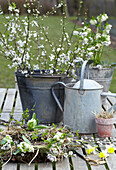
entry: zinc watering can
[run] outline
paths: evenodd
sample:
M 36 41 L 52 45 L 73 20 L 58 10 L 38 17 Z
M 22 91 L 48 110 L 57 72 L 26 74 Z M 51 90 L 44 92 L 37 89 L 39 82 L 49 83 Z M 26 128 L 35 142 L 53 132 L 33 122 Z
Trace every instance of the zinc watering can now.
M 95 117 L 93 113 L 97 113 L 102 111 L 101 100 L 101 96 L 107 96 L 107 95 L 111 96 L 116 97 L 116 94 L 110 93 L 112 94 L 107 93 L 103 93 L 103 86 L 96 82 L 96 81 L 88 79 L 84 79 L 84 75 L 85 69 L 86 66 L 88 61 L 84 61 L 81 71 L 81 76 L 80 81 L 74 84 L 75 83 L 70 83 L 66 84 L 62 82 L 56 82 L 52 87 L 52 93 L 54 98 L 58 105 L 60 109 L 63 113 L 63 117 L 64 125 L 68 126 L 74 131 L 79 130 L 79 133 L 82 134 L 97 133 L 97 130 L 95 121 Z M 61 85 L 65 87 L 64 102 L 64 108 L 63 108 L 55 94 L 54 89 L 55 85 L 56 87 L 57 85 Z

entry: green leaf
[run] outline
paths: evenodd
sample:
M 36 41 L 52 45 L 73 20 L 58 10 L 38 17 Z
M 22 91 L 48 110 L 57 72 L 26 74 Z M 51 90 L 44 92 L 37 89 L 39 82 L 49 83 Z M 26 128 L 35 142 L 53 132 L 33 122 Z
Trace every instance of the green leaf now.
M 39 124 L 39 120 L 37 119 L 36 118 L 37 126 Z
M 57 128 L 57 127 L 53 122 L 52 124 L 55 129 Z
M 17 8 L 16 7 L 16 5 L 13 1 L 12 3 L 13 7 Z
M 23 135 L 22 137 L 25 142 L 31 145 L 31 142 Z
M 79 130 L 76 130 L 76 134 L 79 138 L 80 137 L 79 132 L 78 134 Z
M 17 151 L 12 154 L 16 155 L 21 152 L 20 151 L 20 150 L 18 149 Z
M 34 112 L 32 118 L 35 119 L 36 119 L 36 114 Z
M 7 141 L 3 139 L 2 139 L 0 143 L 0 145 L 4 145 Z

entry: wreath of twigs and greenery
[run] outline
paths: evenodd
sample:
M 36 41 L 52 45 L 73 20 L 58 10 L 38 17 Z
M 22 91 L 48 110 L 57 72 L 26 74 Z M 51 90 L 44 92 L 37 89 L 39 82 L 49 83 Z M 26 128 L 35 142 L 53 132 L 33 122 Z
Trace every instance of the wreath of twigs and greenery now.
M 43 125 L 39 124 L 39 120 L 36 117 L 35 113 L 33 113 L 33 118 L 27 121 L 29 115 L 28 114 L 28 109 L 23 113 L 22 117 L 23 117 L 21 121 L 19 122 L 14 120 L 12 113 L 11 116 L 10 121 L 7 123 L 2 124 L 4 125 L 8 125 L 3 129 L 1 129 L 0 134 L 0 161 L 2 165 L 2 167 L 8 163 L 9 161 L 16 162 L 21 162 L 25 163 L 29 165 L 33 162 L 39 163 L 42 162 L 50 162 L 48 161 L 55 162 L 60 161 L 71 156 L 80 156 L 78 152 L 78 147 L 84 147 L 86 151 L 86 153 L 90 155 L 90 154 L 99 153 L 98 159 L 100 156 L 100 159 L 96 161 L 97 160 L 90 159 L 87 155 L 86 157 L 82 155 L 81 154 L 81 158 L 90 163 L 92 161 L 98 165 L 99 164 L 104 164 L 105 160 L 105 159 L 108 155 L 108 153 L 112 153 L 115 151 L 115 147 L 111 143 L 107 145 L 103 144 L 104 145 L 99 147 L 103 149 L 101 151 L 98 146 L 98 145 L 90 141 L 94 141 L 92 140 L 86 140 L 79 136 L 78 131 L 74 132 L 71 132 L 71 130 L 62 125 L 57 125 L 57 127 L 54 123 L 51 125 Z

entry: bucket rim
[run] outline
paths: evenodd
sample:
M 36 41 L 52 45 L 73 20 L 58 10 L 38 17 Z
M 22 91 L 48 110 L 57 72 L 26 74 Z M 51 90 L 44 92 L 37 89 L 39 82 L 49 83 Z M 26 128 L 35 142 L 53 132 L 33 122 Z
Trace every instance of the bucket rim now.
M 77 88 L 79 89 L 73 87 L 73 85 L 76 83 L 67 83 L 65 87 L 65 88 L 75 90 L 82 91 L 86 91 L 84 90 L 88 91 L 97 90 L 102 90 L 103 88 L 102 84 L 101 87 L 97 88 L 89 89 L 81 89 Z
M 16 71 L 15 70 L 15 75 L 18 77 L 31 78 L 39 78 L 37 77 L 44 78 L 53 78 L 51 77 L 56 78 L 68 78 L 66 77 L 70 78 L 71 77 L 66 74 L 54 74 L 46 73 L 40 74 L 39 72 L 29 73 L 23 73 Z

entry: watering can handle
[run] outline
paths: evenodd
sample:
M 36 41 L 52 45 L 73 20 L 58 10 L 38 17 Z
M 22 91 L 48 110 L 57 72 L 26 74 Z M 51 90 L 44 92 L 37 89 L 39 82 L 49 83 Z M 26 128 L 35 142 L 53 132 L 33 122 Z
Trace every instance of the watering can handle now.
M 83 63 L 81 71 L 80 84 L 80 90 L 83 90 L 84 80 L 84 75 L 86 66 L 88 62 L 88 60 L 85 60 Z M 87 70 L 88 68 L 88 72 L 89 72 L 89 64 Z M 90 74 L 88 74 L 88 75 L 89 75 Z
M 52 94 L 55 100 L 59 107 L 62 112 L 64 112 L 62 107 L 57 97 L 56 96 L 55 92 L 54 91 L 54 87 L 58 85 L 64 85 L 62 86 L 66 87 L 65 83 L 61 82 L 56 82 L 53 86 L 52 84 L 51 92 L 52 90 Z

